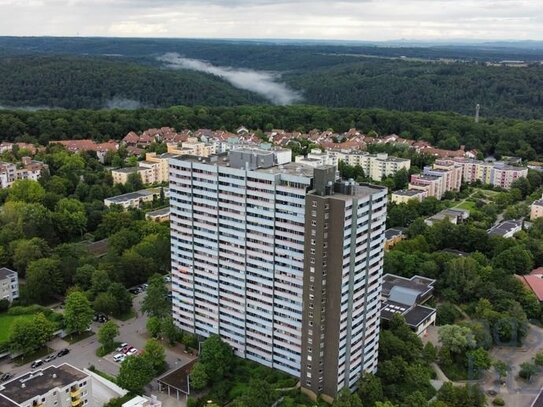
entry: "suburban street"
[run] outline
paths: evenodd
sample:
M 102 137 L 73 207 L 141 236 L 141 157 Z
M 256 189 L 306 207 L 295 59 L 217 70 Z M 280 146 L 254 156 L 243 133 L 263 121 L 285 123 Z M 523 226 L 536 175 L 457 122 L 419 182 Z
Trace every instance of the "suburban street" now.
M 113 362 L 112 357 L 115 353 L 109 354 L 102 358 L 96 356 L 96 350 L 100 347 L 96 334 L 92 336 L 71 345 L 58 337 L 49 343 L 49 347 L 53 348 L 55 353 L 62 349 L 66 348 L 70 349 L 70 353 L 41 366 L 41 368 L 51 365 L 56 365 L 64 363 L 68 363 L 80 369 L 88 368 L 93 364 L 97 369 L 112 375 L 117 375 L 119 371 L 120 363 Z M 145 293 L 141 293 L 134 297 L 133 305 L 137 313 L 136 317 L 124 322 L 115 320 L 119 327 L 120 334 L 117 339 L 118 342 L 126 342 L 140 350 L 144 347 L 145 343 L 149 338 L 146 332 L 146 317 L 141 314 L 140 309 Z M 171 369 L 182 366 L 194 358 L 184 352 L 182 345 L 178 345 L 172 347 L 165 345 L 166 359 L 169 369 Z M 0 362 L 0 371 L 12 373 L 16 377 L 21 375 L 31 370 L 30 363 L 21 366 L 17 366 L 9 361 Z M 100 328 L 101 324 L 94 321 L 91 328 L 94 333 Z

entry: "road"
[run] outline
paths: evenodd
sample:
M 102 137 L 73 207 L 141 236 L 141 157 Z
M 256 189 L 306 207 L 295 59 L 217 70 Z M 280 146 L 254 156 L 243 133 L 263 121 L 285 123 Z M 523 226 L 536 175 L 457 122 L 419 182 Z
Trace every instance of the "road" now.
M 71 345 L 59 338 L 55 339 L 49 343 L 49 347 L 57 351 L 64 348 L 69 348 L 71 353 L 41 366 L 56 365 L 63 363 L 68 363 L 78 368 L 87 368 L 93 365 L 98 369 L 112 375 L 118 375 L 120 364 L 112 361 L 112 354 L 106 356 L 102 358 L 96 356 L 96 351 L 99 346 L 96 334 L 83 340 Z M 127 321 L 115 321 L 119 326 L 120 334 L 117 339 L 120 342 L 126 342 L 140 350 L 144 347 L 145 343 L 149 338 L 146 332 L 146 317 L 141 314 L 141 304 L 145 294 L 143 293 L 134 297 L 134 307 L 138 316 Z M 181 344 L 174 347 L 165 346 L 166 360 L 170 368 L 181 366 L 192 360 L 191 356 L 184 353 Z M 9 372 L 13 374 L 17 377 L 31 370 L 30 363 L 22 366 L 17 366 L 9 361 L 0 362 L 0 372 Z M 98 329 L 102 325 L 94 322 L 91 328 L 95 333 Z

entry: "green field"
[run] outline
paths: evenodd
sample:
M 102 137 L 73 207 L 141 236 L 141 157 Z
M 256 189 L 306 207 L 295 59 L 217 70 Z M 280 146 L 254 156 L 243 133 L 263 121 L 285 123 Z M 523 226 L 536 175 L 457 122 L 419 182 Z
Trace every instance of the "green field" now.
M 14 323 L 17 319 L 29 319 L 33 318 L 33 315 L 10 315 L 4 314 L 0 316 L 0 343 L 5 342 L 8 340 L 11 332 L 11 328 Z
M 455 208 L 469 210 L 470 212 L 476 209 L 475 202 L 474 202 L 470 200 L 467 200 L 462 203 L 454 207 Z

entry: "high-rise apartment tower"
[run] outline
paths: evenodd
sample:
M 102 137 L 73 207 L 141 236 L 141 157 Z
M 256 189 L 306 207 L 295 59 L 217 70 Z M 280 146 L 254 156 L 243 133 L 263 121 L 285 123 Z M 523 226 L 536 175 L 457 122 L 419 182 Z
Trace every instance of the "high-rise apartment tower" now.
M 259 150 L 243 149 L 231 151 L 226 155 L 204 157 L 181 156 L 170 159 L 170 188 L 173 291 L 173 315 L 177 325 L 183 330 L 203 336 L 218 334 L 232 346 L 237 355 L 300 377 L 302 386 L 313 393 L 334 396 L 344 386 L 352 388 L 362 371 L 375 371 L 378 351 L 380 286 L 386 215 L 386 188 L 358 185 L 352 181 L 338 181 L 334 166 L 313 167 L 291 162 L 290 150 Z

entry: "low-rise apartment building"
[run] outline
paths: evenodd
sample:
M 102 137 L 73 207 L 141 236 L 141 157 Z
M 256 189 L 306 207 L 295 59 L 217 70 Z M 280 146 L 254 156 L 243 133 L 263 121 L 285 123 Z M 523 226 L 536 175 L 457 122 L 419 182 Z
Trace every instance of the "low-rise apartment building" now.
M 144 203 L 148 203 L 152 202 L 160 197 L 161 191 L 160 193 L 161 188 L 151 188 L 137 191 L 120 195 L 111 197 L 104 199 L 104 204 L 107 208 L 113 205 L 117 205 L 121 206 L 125 209 L 134 208 L 138 208 Z M 169 197 L 169 188 L 162 188 L 165 198 Z
M 338 160 L 342 160 L 347 164 L 354 166 L 358 165 L 362 167 L 365 175 L 376 181 L 380 181 L 384 178 L 393 175 L 402 169 L 409 171 L 411 163 L 410 159 L 406 159 L 390 156 L 386 153 L 376 154 L 370 154 L 362 152 L 358 152 L 356 153 L 337 153 Z
M 92 380 L 88 374 L 68 364 L 63 364 L 59 366 L 52 366 L 42 369 L 33 371 L 0 385 L 0 406 L 6 407 L 99 407 L 94 402 L 92 392 Z
M 542 199 L 539 199 L 533 202 L 531 206 L 530 219 L 533 220 L 543 217 L 543 196 Z
M 19 294 L 18 273 L 12 270 L 5 267 L 1 267 L 0 270 L 0 299 L 7 299 L 10 303 L 14 300 L 19 298 Z
M 454 161 L 462 166 L 463 170 L 462 171 L 463 181 L 467 183 L 472 183 L 478 181 L 482 183 L 500 187 L 506 189 L 510 189 L 513 182 L 520 178 L 526 178 L 528 173 L 528 168 L 509 165 L 502 162 L 488 162 L 476 160 L 464 159 L 455 159 Z
M 27 179 L 37 181 L 41 178 L 42 173 L 48 169 L 48 166 L 42 162 L 33 160 L 29 157 L 22 157 L 21 162 L 20 163 L 0 162 L 0 188 L 8 188 L 14 181 L 21 179 Z
M 391 203 L 402 204 L 408 203 L 411 200 L 421 201 L 427 197 L 427 193 L 426 189 L 422 188 L 420 189 L 413 189 L 394 191 L 391 195 Z
M 126 184 L 131 174 L 137 173 L 140 177 L 143 183 L 147 185 L 165 182 L 168 182 L 169 177 L 168 170 L 168 159 L 176 155 L 167 153 L 159 155 L 155 153 L 146 153 L 145 160 L 138 163 L 138 167 L 121 168 L 112 170 L 111 172 L 114 184 Z

